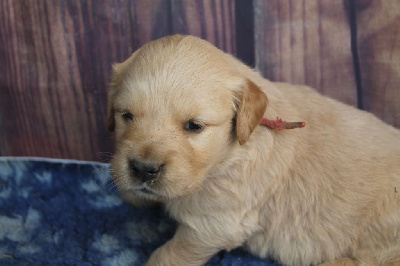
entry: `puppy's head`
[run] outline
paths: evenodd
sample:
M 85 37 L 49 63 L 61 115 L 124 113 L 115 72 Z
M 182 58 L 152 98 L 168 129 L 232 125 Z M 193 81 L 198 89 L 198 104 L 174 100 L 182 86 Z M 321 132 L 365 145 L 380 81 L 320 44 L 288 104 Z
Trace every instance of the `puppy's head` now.
M 160 201 L 185 195 L 201 188 L 208 174 L 229 156 L 231 149 L 235 146 L 244 145 L 264 114 L 267 103 L 266 95 L 251 81 L 242 76 L 232 64 L 235 60 L 205 41 L 191 36 L 182 36 L 176 35 L 148 43 L 137 51 L 126 61 L 114 66 L 109 94 L 108 117 L 108 129 L 116 132 L 116 152 L 112 164 L 113 178 L 121 190 L 128 190 L 144 198 Z

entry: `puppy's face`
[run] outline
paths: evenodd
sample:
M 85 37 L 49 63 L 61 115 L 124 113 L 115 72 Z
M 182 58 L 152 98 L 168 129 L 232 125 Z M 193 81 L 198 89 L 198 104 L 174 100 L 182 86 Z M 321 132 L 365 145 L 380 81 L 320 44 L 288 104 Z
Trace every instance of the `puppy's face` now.
M 153 200 L 162 200 L 183 196 L 200 188 L 210 172 L 229 156 L 230 150 L 238 141 L 244 144 L 259 121 L 266 107 L 266 97 L 253 83 L 238 75 L 230 69 L 228 56 L 206 42 L 193 37 L 172 36 L 145 45 L 123 63 L 115 65 L 109 95 L 109 112 L 108 123 L 109 129 L 116 132 L 116 151 L 112 164 L 113 178 L 120 189 L 131 191 L 138 196 Z M 249 109 L 240 103 L 246 100 L 249 105 L 256 102 L 257 110 Z

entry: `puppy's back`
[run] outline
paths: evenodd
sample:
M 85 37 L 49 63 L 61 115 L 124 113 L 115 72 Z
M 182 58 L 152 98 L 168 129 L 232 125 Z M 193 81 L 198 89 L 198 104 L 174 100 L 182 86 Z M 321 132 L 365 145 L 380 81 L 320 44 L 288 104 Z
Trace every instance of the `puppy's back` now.
M 371 257 L 372 261 L 386 261 L 390 258 L 400 258 L 400 131 L 391 126 L 384 123 L 372 114 L 357 109 L 321 95 L 310 88 L 281 83 L 275 83 L 276 88 L 297 111 L 299 116 L 307 122 L 307 127 L 299 130 L 293 168 L 299 172 L 299 179 L 292 182 L 302 182 L 299 186 L 304 186 L 304 182 L 309 182 L 311 188 L 310 197 L 314 196 L 319 201 L 320 212 L 321 217 L 329 217 L 327 222 L 338 229 L 337 235 L 343 238 L 348 237 L 353 249 L 357 252 L 357 256 L 364 258 Z M 284 108 L 273 107 L 282 110 L 282 117 L 287 119 Z M 274 100 L 270 98 L 270 104 L 275 105 Z

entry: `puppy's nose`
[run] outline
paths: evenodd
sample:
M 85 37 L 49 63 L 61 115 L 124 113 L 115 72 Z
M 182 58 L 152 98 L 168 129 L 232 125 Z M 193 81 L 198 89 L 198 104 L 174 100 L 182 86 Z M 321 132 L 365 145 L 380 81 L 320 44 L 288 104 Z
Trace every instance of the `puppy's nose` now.
M 143 182 L 151 181 L 155 179 L 161 171 L 163 167 L 163 165 L 159 165 L 147 163 L 143 163 L 136 160 L 130 160 L 129 163 L 130 168 L 134 176 Z

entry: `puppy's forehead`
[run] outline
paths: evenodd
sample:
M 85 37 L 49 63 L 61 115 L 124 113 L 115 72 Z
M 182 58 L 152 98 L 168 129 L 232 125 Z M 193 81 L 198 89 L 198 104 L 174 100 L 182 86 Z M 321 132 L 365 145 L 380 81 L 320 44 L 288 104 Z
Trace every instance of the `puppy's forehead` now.
M 154 108 L 171 108 L 176 109 L 180 112 L 188 112 L 188 106 L 192 106 L 191 111 L 195 110 L 218 109 L 233 109 L 233 91 L 242 81 L 231 68 L 225 54 L 210 44 L 194 37 L 183 37 L 182 39 L 169 41 L 165 40 L 154 42 L 140 49 L 126 67 L 121 86 L 122 98 L 126 105 L 149 109 Z
M 190 36 L 183 37 L 179 39 L 173 36 L 150 43 L 141 48 L 130 62 L 125 75 L 128 80 L 133 81 L 140 82 L 147 87 L 146 90 L 174 87 L 178 87 L 195 86 L 200 84 L 209 85 L 213 82 L 222 85 L 218 83 L 226 83 L 235 76 L 234 72 L 226 54 L 209 43 L 196 37 Z

